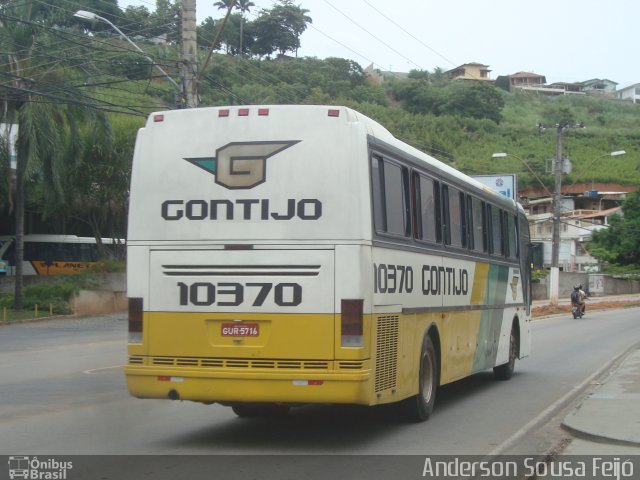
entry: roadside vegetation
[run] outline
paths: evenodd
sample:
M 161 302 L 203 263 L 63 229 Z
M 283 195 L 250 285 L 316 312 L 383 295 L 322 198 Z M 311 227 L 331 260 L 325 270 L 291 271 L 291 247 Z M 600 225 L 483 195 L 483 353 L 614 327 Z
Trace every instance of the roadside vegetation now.
M 0 295 L 0 319 L 9 321 L 37 318 L 52 315 L 67 315 L 73 313 L 69 302 L 72 295 L 83 289 L 92 288 L 92 282 L 87 275 L 66 275 L 57 277 L 53 281 L 26 286 L 23 291 L 23 305 L 21 309 L 15 309 L 15 296 L 11 294 Z

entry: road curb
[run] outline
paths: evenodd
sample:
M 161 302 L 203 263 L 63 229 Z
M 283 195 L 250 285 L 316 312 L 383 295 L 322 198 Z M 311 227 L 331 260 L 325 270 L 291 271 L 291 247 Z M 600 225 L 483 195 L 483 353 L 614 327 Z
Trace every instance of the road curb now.
M 609 375 L 568 414 L 562 422 L 562 427 L 575 436 L 587 440 L 603 443 L 639 447 L 640 443 L 640 429 L 635 427 L 634 423 L 640 423 L 640 356 L 640 343 L 636 343 L 627 350 L 610 364 L 611 368 Z

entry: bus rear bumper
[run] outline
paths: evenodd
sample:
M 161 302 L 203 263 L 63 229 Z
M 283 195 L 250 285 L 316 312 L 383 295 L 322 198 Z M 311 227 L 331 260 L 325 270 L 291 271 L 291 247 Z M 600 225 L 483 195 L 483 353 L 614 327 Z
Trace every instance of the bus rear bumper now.
M 140 398 L 171 399 L 187 400 L 208 403 L 298 403 L 351 404 L 370 405 L 372 396 L 371 371 L 367 370 L 346 373 L 342 372 L 307 373 L 300 371 L 258 373 L 254 372 L 201 372 L 186 368 L 159 369 L 145 366 L 126 366 L 125 373 L 128 388 L 131 395 Z

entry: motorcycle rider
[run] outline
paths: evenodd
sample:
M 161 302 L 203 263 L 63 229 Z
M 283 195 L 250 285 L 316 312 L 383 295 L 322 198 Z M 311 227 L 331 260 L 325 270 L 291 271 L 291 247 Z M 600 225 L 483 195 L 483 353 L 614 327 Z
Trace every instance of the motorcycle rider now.
M 577 304 L 581 309 L 583 316 L 585 313 L 586 306 L 584 301 L 587 297 L 585 292 L 582 288 L 582 284 L 578 284 L 574 286 L 574 290 L 571 295 L 571 302 Z

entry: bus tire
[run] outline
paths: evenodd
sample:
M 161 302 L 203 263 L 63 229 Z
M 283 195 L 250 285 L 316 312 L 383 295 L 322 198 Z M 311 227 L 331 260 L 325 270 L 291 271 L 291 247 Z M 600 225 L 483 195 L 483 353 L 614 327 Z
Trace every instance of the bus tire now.
M 287 415 L 291 407 L 287 405 L 268 404 L 266 405 L 236 404 L 231 407 L 233 411 L 238 417 L 245 418 L 271 417 L 275 417 Z
M 430 336 L 426 335 L 424 339 L 420 357 L 419 385 L 418 394 L 404 400 L 399 403 L 399 413 L 403 419 L 412 422 L 422 422 L 427 420 L 433 411 L 435 403 L 436 393 L 439 382 L 439 374 L 438 361 L 435 348 L 432 340 Z
M 515 367 L 515 362 L 518 356 L 519 344 L 518 336 L 514 325 L 511 331 L 510 337 L 509 354 L 509 359 L 507 363 L 497 366 L 493 368 L 494 377 L 496 380 L 505 381 L 510 379 L 513 375 Z

